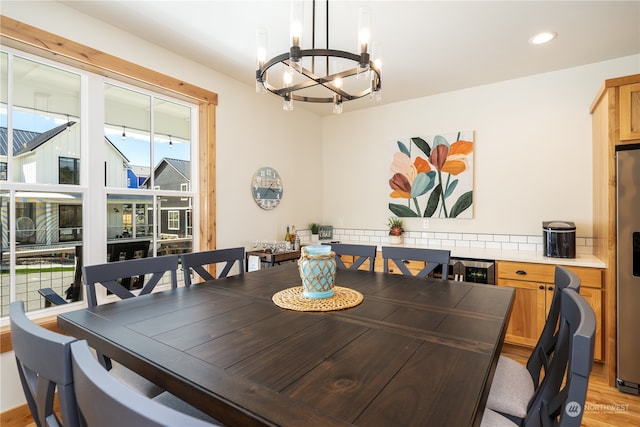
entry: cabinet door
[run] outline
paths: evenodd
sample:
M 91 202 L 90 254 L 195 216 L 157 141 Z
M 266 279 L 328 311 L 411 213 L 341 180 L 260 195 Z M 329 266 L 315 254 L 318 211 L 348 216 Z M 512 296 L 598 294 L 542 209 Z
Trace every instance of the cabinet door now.
M 597 360 L 602 360 L 602 332 L 601 328 L 602 324 L 602 290 L 584 287 L 580 287 L 580 295 L 590 304 L 594 311 L 596 319 L 596 339 L 594 349 L 594 358 Z
M 507 286 L 515 288 L 515 294 L 509 323 L 507 328 L 505 340 L 508 342 L 532 347 L 536 345 L 546 319 L 546 292 L 545 285 L 531 282 L 503 279 L 499 281 L 498 286 Z
M 620 104 L 619 108 L 620 120 L 620 140 L 636 140 L 640 139 L 640 83 L 636 83 L 622 86 L 620 86 L 619 91 Z

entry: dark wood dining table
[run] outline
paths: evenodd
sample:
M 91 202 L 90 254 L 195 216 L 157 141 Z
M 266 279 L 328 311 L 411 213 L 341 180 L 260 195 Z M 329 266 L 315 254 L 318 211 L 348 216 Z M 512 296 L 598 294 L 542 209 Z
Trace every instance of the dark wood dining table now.
M 87 340 L 91 346 L 155 382 L 160 386 L 229 426 L 270 425 L 295 426 L 468 426 L 479 425 L 504 337 L 514 295 L 510 288 L 435 279 L 423 279 L 376 272 L 337 270 L 335 285 L 359 291 L 365 299 L 355 307 L 338 311 L 306 312 L 283 309 L 272 303 L 273 293 L 301 284 L 296 263 L 289 264 L 199 284 L 65 313 L 58 316 L 58 326 L 71 335 Z

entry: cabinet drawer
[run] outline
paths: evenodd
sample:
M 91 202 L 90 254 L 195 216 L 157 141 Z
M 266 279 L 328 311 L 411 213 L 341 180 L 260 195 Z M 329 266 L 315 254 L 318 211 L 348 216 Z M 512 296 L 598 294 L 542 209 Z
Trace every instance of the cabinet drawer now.
M 499 261 L 497 264 L 497 275 L 499 279 L 509 279 L 533 282 L 554 283 L 555 269 L 555 265 L 549 264 L 524 263 L 505 261 Z M 565 266 L 579 277 L 581 281 L 581 286 L 585 287 L 598 288 L 602 288 L 602 270 L 597 268 Z
M 415 274 L 420 271 L 425 267 L 426 263 L 423 261 L 408 260 L 404 262 L 405 266 Z M 380 252 L 378 252 L 375 262 L 375 271 L 384 271 L 384 260 Z M 389 260 L 389 273 L 395 273 L 400 274 L 400 271 L 392 260 Z
M 499 279 L 509 279 L 534 282 L 554 283 L 555 265 L 544 264 L 524 263 L 505 261 L 499 261 L 497 264 L 497 274 Z
M 567 268 L 579 276 L 581 280 L 581 287 L 602 288 L 603 276 L 603 270 L 598 268 L 578 267 L 574 267 L 572 266 Z

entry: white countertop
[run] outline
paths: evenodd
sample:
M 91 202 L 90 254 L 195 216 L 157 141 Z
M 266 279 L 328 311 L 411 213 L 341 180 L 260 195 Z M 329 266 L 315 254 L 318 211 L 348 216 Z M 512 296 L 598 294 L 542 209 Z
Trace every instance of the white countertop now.
M 595 256 L 591 254 L 576 254 L 576 258 L 552 258 L 543 256 L 542 252 L 532 251 L 501 250 L 497 249 L 487 249 L 463 247 L 448 246 L 404 245 L 393 245 L 420 248 L 440 249 L 451 250 L 451 258 L 466 258 L 504 261 L 527 262 L 546 264 L 587 267 L 600 268 L 606 268 L 606 263 Z M 373 244 L 360 241 L 346 241 L 342 240 L 341 243 L 348 244 Z M 379 251 L 382 246 L 393 246 L 389 244 L 377 244 Z M 311 244 L 309 241 L 303 244 Z M 324 241 L 321 243 L 329 243 Z

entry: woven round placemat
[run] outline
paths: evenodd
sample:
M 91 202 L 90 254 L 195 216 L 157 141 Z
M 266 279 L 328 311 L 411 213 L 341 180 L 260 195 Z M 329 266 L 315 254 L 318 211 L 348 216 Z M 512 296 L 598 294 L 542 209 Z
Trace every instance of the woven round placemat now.
M 298 311 L 330 311 L 346 309 L 356 306 L 363 301 L 363 295 L 359 292 L 349 288 L 334 286 L 334 294 L 332 297 L 320 299 L 312 299 L 304 296 L 302 286 L 297 286 L 282 290 L 273 295 L 272 299 L 275 304 L 282 308 Z

